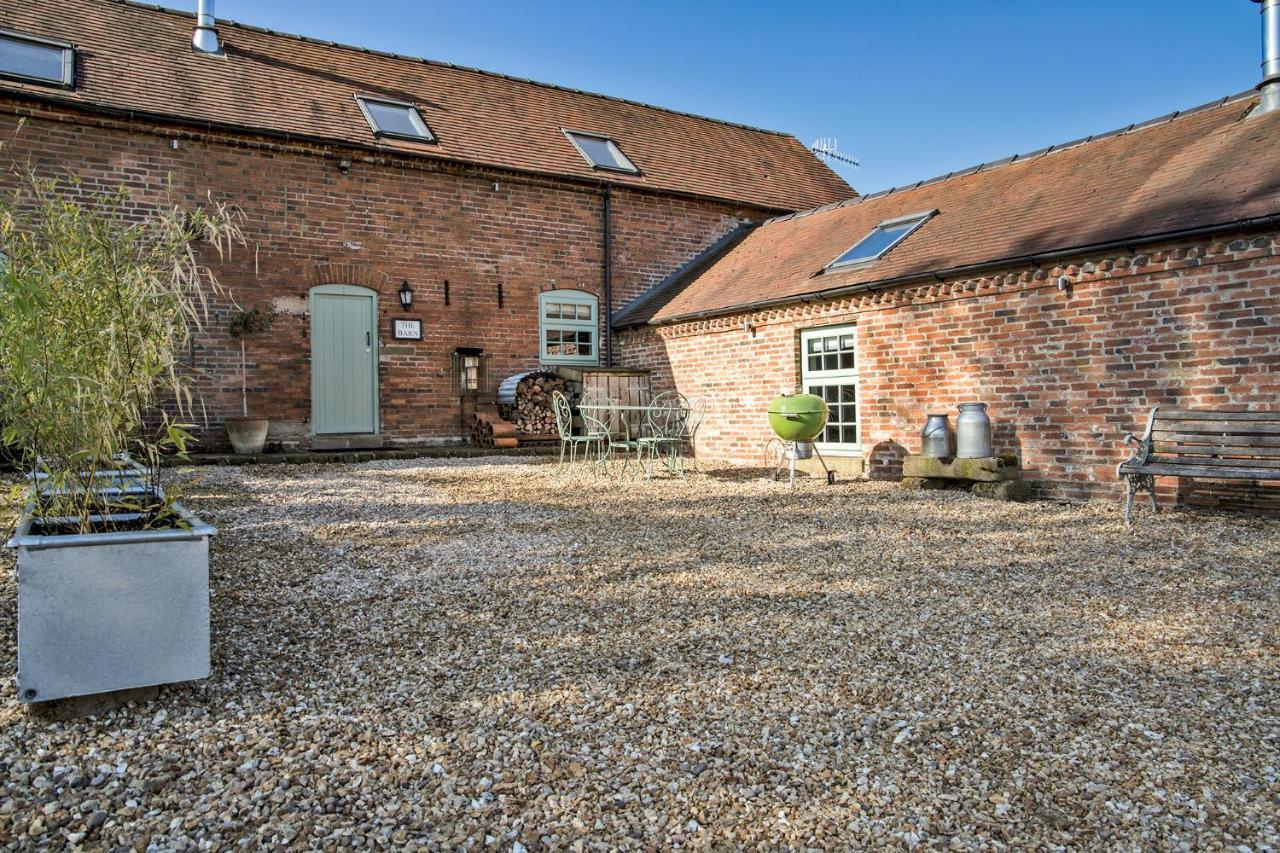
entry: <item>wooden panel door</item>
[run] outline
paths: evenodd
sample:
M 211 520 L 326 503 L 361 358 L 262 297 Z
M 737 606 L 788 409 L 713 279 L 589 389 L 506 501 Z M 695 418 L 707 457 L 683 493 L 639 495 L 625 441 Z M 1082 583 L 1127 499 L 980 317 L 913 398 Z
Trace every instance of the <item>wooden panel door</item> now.
M 325 285 L 311 290 L 312 367 L 312 429 L 314 434 L 369 434 L 378 432 L 377 343 L 377 304 L 375 291 L 347 285 Z

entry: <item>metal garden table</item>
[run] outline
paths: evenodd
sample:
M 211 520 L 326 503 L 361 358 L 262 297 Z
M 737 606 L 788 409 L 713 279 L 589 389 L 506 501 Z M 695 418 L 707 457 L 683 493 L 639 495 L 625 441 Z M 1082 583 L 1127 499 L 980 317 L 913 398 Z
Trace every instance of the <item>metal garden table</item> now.
M 668 429 L 659 428 L 654 421 L 654 413 L 675 407 L 656 406 L 652 402 L 647 405 L 621 404 L 597 400 L 583 400 L 578 407 L 585 420 L 593 422 L 594 428 L 608 433 L 607 454 L 611 455 L 619 449 L 624 452 L 619 477 L 625 476 L 633 457 L 639 469 L 645 472 L 646 477 L 652 477 L 652 460 L 668 445 L 671 451 L 665 462 L 669 473 L 684 478 L 683 456 L 684 426 L 688 419 L 688 410 L 684 408 L 684 417 L 666 418 Z M 669 433 L 669 426 L 673 421 L 679 425 L 678 434 Z

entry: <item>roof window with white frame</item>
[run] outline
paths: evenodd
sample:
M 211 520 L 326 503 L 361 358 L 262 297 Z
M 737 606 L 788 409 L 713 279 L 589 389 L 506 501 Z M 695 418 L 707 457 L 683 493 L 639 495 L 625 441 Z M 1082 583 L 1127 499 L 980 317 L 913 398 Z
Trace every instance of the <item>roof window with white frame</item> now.
M 880 258 L 904 240 L 937 212 L 935 209 L 886 220 L 880 223 L 849 249 L 827 265 L 826 269 L 831 270 L 870 263 Z
M 436 139 L 415 104 L 356 95 L 356 99 L 373 132 L 378 136 L 435 143 Z
M 75 49 L 68 43 L 0 29 L 0 76 L 17 80 L 72 88 L 74 83 Z
M 611 138 L 601 135 L 564 129 L 564 134 L 593 168 L 634 174 L 638 174 L 639 170 Z

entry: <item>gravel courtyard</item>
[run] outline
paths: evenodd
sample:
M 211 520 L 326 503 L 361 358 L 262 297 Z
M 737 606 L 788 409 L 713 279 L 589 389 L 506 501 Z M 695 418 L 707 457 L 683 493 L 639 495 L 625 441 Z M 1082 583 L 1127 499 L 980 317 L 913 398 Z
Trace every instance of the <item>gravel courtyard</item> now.
M 348 465 L 199 468 L 184 477 L 188 504 L 221 528 L 212 552 L 213 676 L 205 682 L 166 688 L 158 700 L 74 723 L 30 720 L 14 696 L 15 591 L 10 554 L 0 556 L 0 844 L 175 848 L 273 845 L 525 849 L 915 846 L 1009 848 L 1108 845 L 1130 848 L 1237 845 L 1260 851 L 1280 845 L 1280 521 L 1244 516 L 1142 512 L 1131 532 L 1114 505 L 1000 504 L 958 493 L 903 492 L 886 483 L 802 483 L 795 495 L 746 471 L 713 468 L 682 482 L 563 481 L 549 464 L 421 460 Z

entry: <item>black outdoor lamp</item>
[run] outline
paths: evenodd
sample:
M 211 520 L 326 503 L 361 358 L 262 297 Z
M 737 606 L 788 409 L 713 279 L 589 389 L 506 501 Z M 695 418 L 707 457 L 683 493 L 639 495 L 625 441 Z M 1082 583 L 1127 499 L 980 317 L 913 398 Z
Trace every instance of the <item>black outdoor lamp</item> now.
M 407 281 L 408 280 L 404 280 L 398 292 L 401 306 L 405 311 L 409 310 L 412 304 L 414 292 Z

